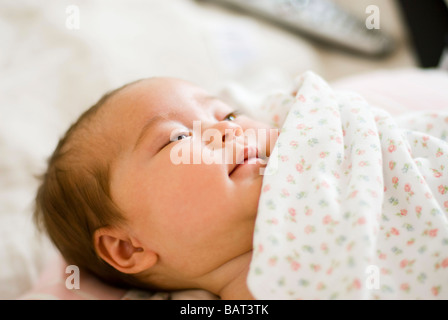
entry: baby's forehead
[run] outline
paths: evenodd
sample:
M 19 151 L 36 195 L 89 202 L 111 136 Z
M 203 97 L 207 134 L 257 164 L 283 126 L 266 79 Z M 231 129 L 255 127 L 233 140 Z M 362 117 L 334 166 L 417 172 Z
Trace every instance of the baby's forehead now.
M 135 130 L 140 127 L 151 118 L 158 115 L 168 117 L 172 115 L 176 115 L 180 117 L 187 114 L 193 114 L 195 111 L 200 112 L 208 109 L 207 97 L 211 96 L 206 90 L 188 81 L 178 78 L 160 77 L 139 80 L 124 87 L 111 97 L 100 116 L 100 124 L 108 133 L 121 132 L 126 132 L 130 130 Z
M 152 93 L 156 94 L 169 93 L 173 94 L 177 91 L 185 91 L 190 90 L 190 91 L 206 93 L 204 89 L 188 81 L 179 78 L 167 77 L 153 77 L 139 80 L 132 83 L 121 90 L 119 94 L 128 98 L 131 97 L 137 97 L 142 94 L 148 94 Z
M 206 105 L 209 99 L 212 95 L 202 87 L 185 80 L 177 78 L 162 77 L 144 79 L 135 82 L 119 91 L 109 102 L 111 111 L 121 114 L 126 113 L 132 113 L 141 111 L 146 112 L 149 110 L 157 112 L 161 112 L 170 110 L 175 112 L 181 112 L 185 111 L 191 107 L 197 107 Z

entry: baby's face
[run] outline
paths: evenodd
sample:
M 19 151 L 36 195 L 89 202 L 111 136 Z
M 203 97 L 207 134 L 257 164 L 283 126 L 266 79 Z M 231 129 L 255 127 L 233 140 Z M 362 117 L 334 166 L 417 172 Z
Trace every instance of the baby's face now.
M 111 99 L 104 125 L 114 126 L 116 140 L 121 147 L 120 154 L 111 167 L 111 193 L 113 199 L 123 212 L 129 223 L 130 232 L 144 244 L 156 252 L 166 267 L 182 270 L 190 276 L 212 270 L 221 263 L 250 250 L 263 175 L 261 173 L 267 161 L 256 157 L 269 156 L 277 137 L 267 125 L 234 113 L 234 109 L 218 99 L 211 96 L 204 90 L 184 81 L 166 78 L 155 78 L 141 81 L 126 88 Z M 262 134 L 255 139 L 247 139 L 246 132 Z

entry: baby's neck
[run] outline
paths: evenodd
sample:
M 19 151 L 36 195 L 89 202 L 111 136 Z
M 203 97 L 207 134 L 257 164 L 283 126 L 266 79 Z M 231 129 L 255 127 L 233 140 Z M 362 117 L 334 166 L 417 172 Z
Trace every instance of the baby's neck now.
M 254 299 L 247 286 L 247 277 L 252 256 L 252 250 L 239 256 L 230 261 L 225 265 L 221 267 L 217 274 L 214 275 L 206 289 L 218 295 L 222 300 L 250 300 Z
M 254 298 L 249 290 L 247 286 L 247 282 L 248 266 L 247 269 L 243 272 L 235 279 L 222 289 L 219 295 L 223 300 L 253 300 Z

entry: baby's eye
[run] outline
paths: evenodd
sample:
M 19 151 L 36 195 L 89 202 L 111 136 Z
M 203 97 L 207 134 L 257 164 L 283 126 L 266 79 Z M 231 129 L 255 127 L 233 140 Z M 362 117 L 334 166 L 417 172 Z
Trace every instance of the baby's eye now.
M 233 121 L 237 118 L 240 113 L 240 112 L 236 110 L 232 112 L 225 116 L 223 120 L 232 121 Z
M 178 132 L 171 135 L 170 141 L 175 142 L 173 141 L 177 141 L 185 139 L 191 136 L 191 133 L 189 132 Z

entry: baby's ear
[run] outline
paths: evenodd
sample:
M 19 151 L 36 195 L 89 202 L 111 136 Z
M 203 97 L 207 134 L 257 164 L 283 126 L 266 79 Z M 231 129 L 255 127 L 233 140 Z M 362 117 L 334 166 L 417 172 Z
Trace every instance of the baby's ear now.
M 148 269 L 155 265 L 158 259 L 157 254 L 153 251 L 140 245 L 136 240 L 129 237 L 123 230 L 116 228 L 105 227 L 96 230 L 94 234 L 94 244 L 97 254 L 105 261 L 120 272 L 131 274 L 135 274 Z

